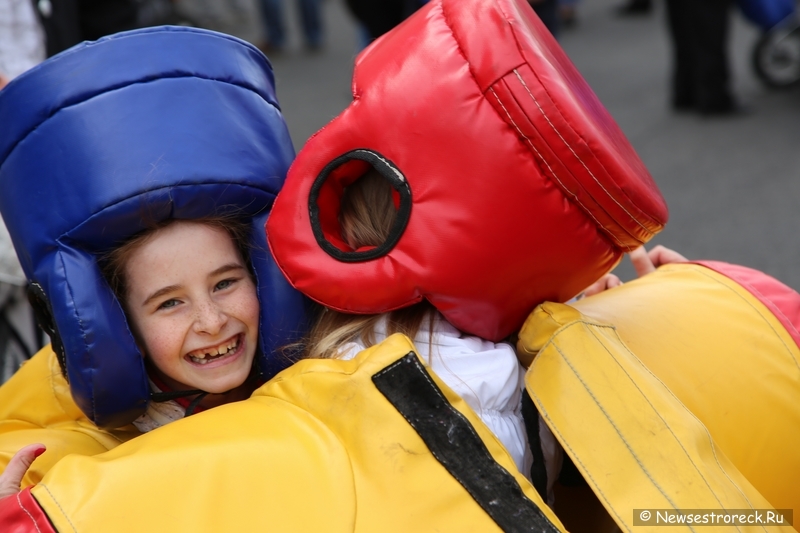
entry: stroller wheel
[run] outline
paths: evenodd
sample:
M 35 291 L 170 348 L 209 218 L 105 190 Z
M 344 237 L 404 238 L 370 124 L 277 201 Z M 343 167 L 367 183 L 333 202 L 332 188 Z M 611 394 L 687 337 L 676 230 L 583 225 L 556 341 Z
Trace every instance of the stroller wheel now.
M 787 28 L 775 28 L 764 33 L 757 42 L 753 54 L 753 67 L 760 80 L 770 87 L 779 88 L 787 88 L 800 83 L 800 26 L 794 25 Z

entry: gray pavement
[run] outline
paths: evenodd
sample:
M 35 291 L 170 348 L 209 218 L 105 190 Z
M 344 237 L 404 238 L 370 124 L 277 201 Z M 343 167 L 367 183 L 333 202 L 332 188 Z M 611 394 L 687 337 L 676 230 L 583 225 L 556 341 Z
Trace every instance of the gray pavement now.
M 562 45 L 631 141 L 659 185 L 670 208 L 670 224 L 653 242 L 673 247 L 691 258 L 715 259 L 746 265 L 769 273 L 796 289 L 800 289 L 800 134 L 800 88 L 784 92 L 765 89 L 755 77 L 750 66 L 751 51 L 759 32 L 734 13 L 730 44 L 735 93 L 752 109 L 747 115 L 728 118 L 703 118 L 689 114 L 674 114 L 668 107 L 669 44 L 661 2 L 651 16 L 628 19 L 617 18 L 612 8 L 623 0 L 584 0 L 579 6 L 579 26 L 561 34 Z M 275 68 L 279 96 L 295 145 L 299 149 L 307 138 L 345 108 L 350 100 L 350 79 L 356 47 L 356 30 L 341 0 L 325 0 L 324 7 L 328 31 L 328 47 L 318 54 L 306 53 L 300 48 L 296 20 L 290 20 L 295 41 L 288 51 L 271 58 Z M 617 269 L 623 280 L 632 277 L 631 267 L 625 262 Z

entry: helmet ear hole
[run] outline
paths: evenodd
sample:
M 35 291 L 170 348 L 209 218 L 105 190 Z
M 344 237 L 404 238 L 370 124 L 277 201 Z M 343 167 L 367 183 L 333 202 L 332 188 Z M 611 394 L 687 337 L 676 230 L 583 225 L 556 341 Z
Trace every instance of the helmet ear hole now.
M 50 338 L 52 348 L 56 355 L 63 375 L 67 379 L 66 352 L 62 341 L 57 329 L 50 303 L 42 287 L 39 283 L 32 282 L 28 284 L 26 291 L 27 296 L 35 315 L 36 320 L 39 326 Z
M 376 152 L 361 149 L 349 152 L 331 161 L 320 173 L 315 180 L 310 191 L 309 202 L 310 221 L 315 238 L 320 247 L 333 258 L 343 262 L 362 262 L 382 257 L 391 251 L 400 239 L 409 221 L 411 210 L 411 192 L 405 177 L 393 163 Z M 362 178 L 382 180 L 391 188 L 391 205 L 387 207 L 390 228 L 384 240 L 377 242 L 373 239 L 366 239 L 367 244 L 356 244 L 351 236 L 345 236 L 345 226 L 351 205 L 346 197 L 346 189 Z

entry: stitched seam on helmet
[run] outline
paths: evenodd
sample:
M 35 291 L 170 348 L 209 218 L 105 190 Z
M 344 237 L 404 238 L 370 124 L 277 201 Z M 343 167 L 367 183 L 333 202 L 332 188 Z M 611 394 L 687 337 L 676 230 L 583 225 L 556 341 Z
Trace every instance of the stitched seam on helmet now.
M 70 298 L 73 303 L 74 316 L 77 320 L 81 333 L 81 338 L 84 344 L 84 350 L 88 351 L 88 345 L 86 342 L 86 336 L 85 329 L 77 308 L 74 304 L 75 300 L 74 293 L 68 279 L 67 271 L 63 256 L 63 252 L 59 250 L 58 255 L 62 265 L 62 268 L 65 274 L 64 279 L 64 284 L 68 291 Z M 94 390 L 92 390 L 91 399 L 93 419 L 97 413 L 95 402 L 95 397 Z
M 593 219 L 599 228 L 606 227 L 598 221 L 590 211 L 568 187 L 561 181 L 545 159 L 532 142 L 521 130 L 495 92 L 494 88 L 490 88 L 490 90 L 506 114 L 507 117 L 518 133 L 528 144 L 545 165 L 550 172 L 553 178 L 558 182 L 562 189 L 568 193 L 573 198 L 575 202 L 579 204 L 587 215 Z M 619 247 L 626 248 L 612 232 L 608 231 L 606 233 L 616 242 Z
M 571 145 L 566 141 L 560 132 L 555 126 L 550 119 L 519 73 L 515 68 L 513 71 L 518 80 L 532 99 L 547 122 L 570 151 L 594 180 L 609 197 L 633 220 L 648 234 L 653 235 L 652 231 L 648 229 L 617 200 L 605 187 L 592 172 L 585 163 L 575 151 Z
M 361 149 L 357 149 L 352 152 L 357 153 L 367 154 L 375 157 L 384 163 L 393 173 L 399 180 L 403 182 L 407 182 L 405 176 L 401 173 L 399 171 L 394 164 L 389 162 L 387 159 L 377 152 L 370 150 Z
M 516 130 L 528 143 L 535 152 L 550 171 L 554 179 L 561 185 L 562 189 L 568 193 L 596 223 L 599 229 L 606 227 L 598 221 L 587 207 L 581 203 L 577 196 L 564 185 L 539 151 L 535 148 L 530 139 L 526 136 L 515 122 L 492 87 L 490 85 L 489 89 L 495 97 Z M 447 27 L 451 34 L 460 54 L 467 64 L 470 75 L 480 91 L 480 85 L 472 69 L 472 65 L 467 58 L 447 18 L 443 5 L 440 5 L 441 11 Z M 628 248 L 619 241 L 616 236 L 610 231 L 606 230 L 605 233 L 610 236 L 619 247 L 624 249 Z
M 498 5 L 498 7 L 505 17 L 508 22 L 509 20 L 509 24 L 512 28 L 512 32 L 514 36 L 515 42 L 517 43 L 517 47 L 520 51 L 520 53 L 524 56 L 523 48 L 520 43 L 517 33 L 518 32 L 513 29 L 513 24 L 510 24 L 510 18 L 502 8 L 502 6 Z M 647 217 L 654 223 L 663 227 L 664 223 L 663 221 L 659 221 L 655 220 L 651 217 Z M 656 232 L 648 230 L 642 226 L 645 231 L 647 231 L 650 236 L 652 237 Z M 556 100 L 553 100 L 553 103 L 556 108 L 559 108 L 558 104 Z M 631 217 L 637 222 L 641 227 L 641 224 L 635 217 Z M 512 70 L 518 75 L 516 68 Z M 584 142 L 586 142 L 580 134 L 578 134 Z M 548 92 L 546 88 L 544 88 L 545 92 Z M 639 239 L 635 239 L 640 241 L 642 241 Z M 587 145 L 588 147 L 588 143 L 586 143 Z

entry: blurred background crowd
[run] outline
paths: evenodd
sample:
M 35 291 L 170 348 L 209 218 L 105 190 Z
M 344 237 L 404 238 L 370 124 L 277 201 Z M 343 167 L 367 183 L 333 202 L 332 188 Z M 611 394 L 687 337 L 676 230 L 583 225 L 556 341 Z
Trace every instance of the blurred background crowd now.
M 671 210 L 671 222 L 655 242 L 665 244 L 690 257 L 724 260 L 763 270 L 793 287 L 800 288 L 800 211 L 796 206 L 800 197 L 800 31 L 793 0 L 763 0 L 773 9 L 771 20 L 748 13 L 749 0 L 528 0 L 549 30 L 554 34 L 632 142 L 662 190 Z M 296 148 L 349 104 L 353 60 L 360 50 L 421 7 L 427 0 L 0 0 L 0 87 L 39 62 L 79 42 L 128 29 L 163 24 L 193 25 L 235 35 L 256 45 L 270 58 L 275 70 L 279 96 Z M 25 282 L 4 228 L 0 224 L 0 383 L 46 340 L 36 328 L 24 294 Z M 625 279 L 632 277 L 632 269 L 624 263 L 616 271 Z

